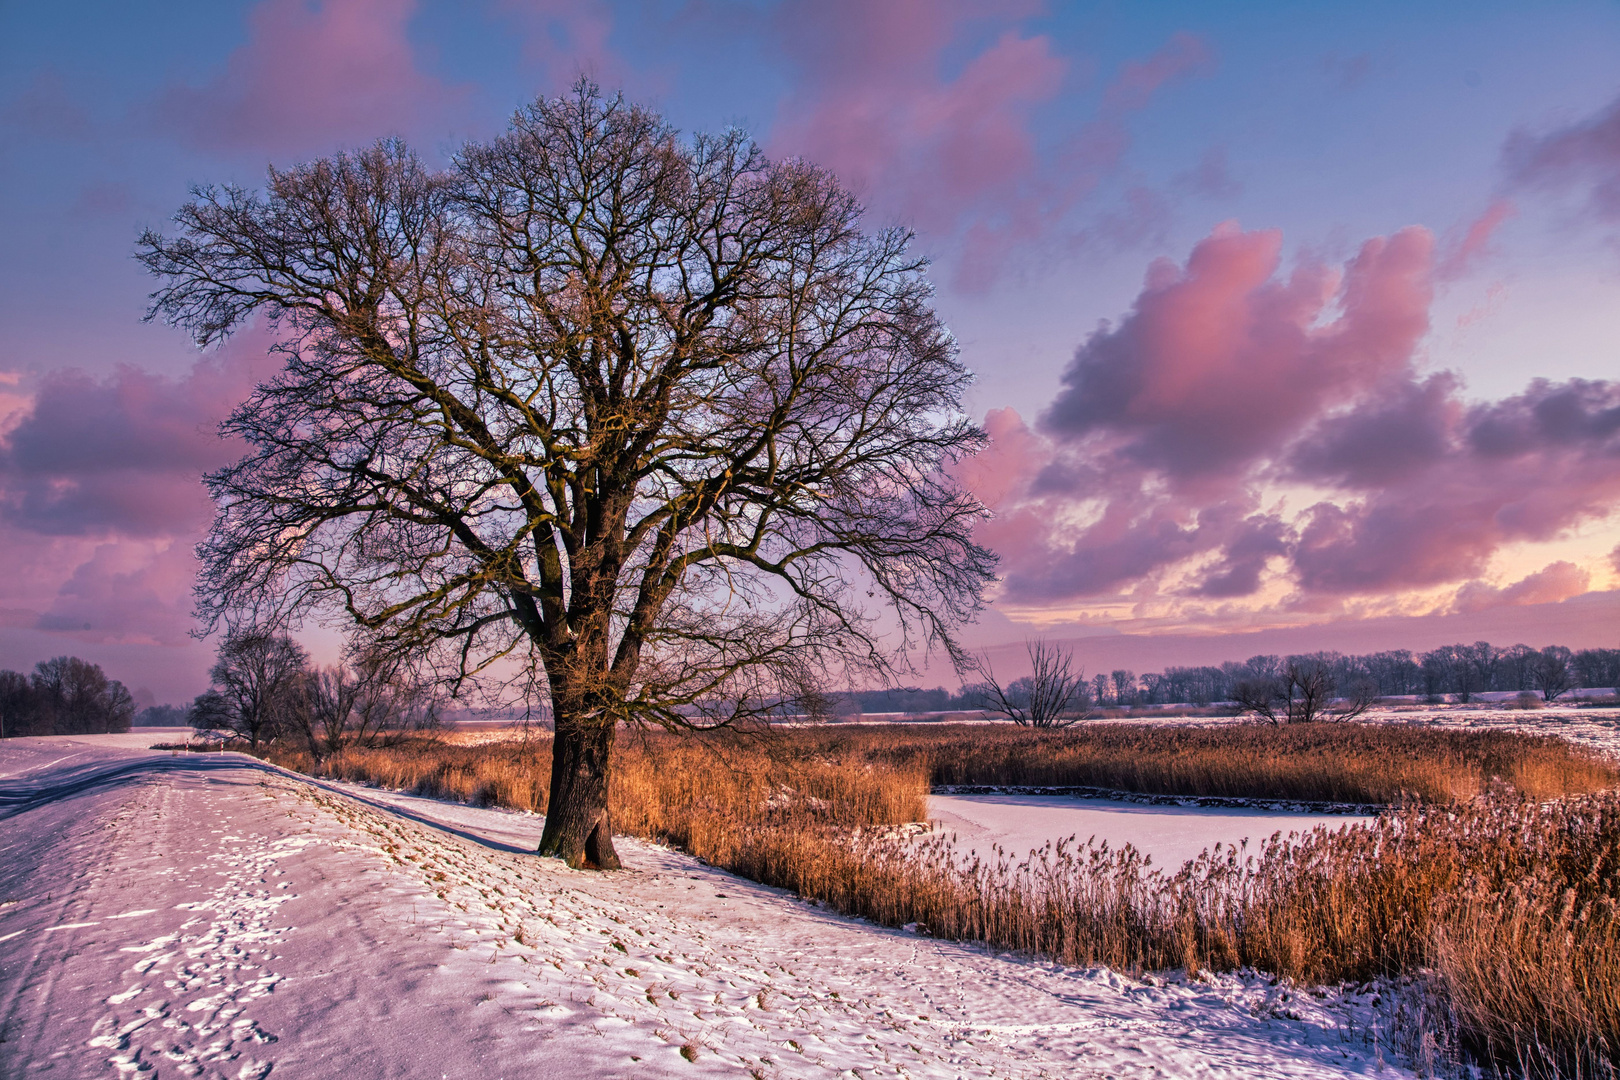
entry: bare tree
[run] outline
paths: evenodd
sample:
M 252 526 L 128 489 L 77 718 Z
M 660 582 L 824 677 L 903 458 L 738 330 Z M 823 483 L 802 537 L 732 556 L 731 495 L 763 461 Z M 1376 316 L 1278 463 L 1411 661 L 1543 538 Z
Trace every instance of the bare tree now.
M 1490 690 L 1494 684 L 1497 668 L 1501 658 L 1501 651 L 1481 639 L 1470 645 L 1456 645 L 1455 652 L 1460 666 L 1465 672 L 1466 684 L 1460 677 L 1458 689 L 1460 702 L 1469 702 L 1473 693 Z
M 1001 713 L 1019 725 L 1045 729 L 1070 726 L 1094 715 L 1087 691 L 1087 680 L 1083 670 L 1074 668 L 1072 651 L 1058 648 L 1043 641 L 1032 641 L 1025 644 L 1032 668 L 1032 674 L 1003 687 L 994 674 L 987 655 L 975 665 L 984 678 L 982 689 L 989 711 Z
M 1110 679 L 1113 689 L 1113 696 L 1116 703 L 1120 705 L 1129 705 L 1134 703 L 1138 691 L 1137 686 L 1137 678 L 1134 672 L 1127 669 L 1117 669 L 1112 671 Z
M 828 173 L 798 161 L 770 162 L 739 132 L 682 141 L 659 117 L 580 83 L 570 95 L 523 109 L 502 138 L 464 148 L 447 171 L 433 173 L 398 141 L 270 174 L 267 194 L 205 187 L 177 215 L 180 236 L 144 235 L 140 258 L 162 281 L 151 310 L 211 343 L 261 312 L 281 330 L 287 366 L 223 425 L 253 448 L 244 460 L 207 478 L 219 512 L 202 554 L 198 607 L 209 626 L 324 609 L 345 612 L 380 652 L 431 657 L 454 689 L 512 672 L 549 697 L 556 723 L 550 805 L 539 850 L 577 865 L 617 866 L 605 800 L 617 724 L 707 727 L 778 713 L 828 678 L 850 685 L 889 676 L 919 644 L 966 661 L 952 634 L 977 609 L 995 561 L 970 535 L 985 510 L 942 467 L 983 444 L 959 406 L 969 376 L 930 304 L 930 288 L 904 230 L 862 231 L 858 204 Z
M 421 732 L 438 726 L 439 702 L 432 685 L 422 682 L 399 658 L 363 649 L 352 650 L 342 663 L 310 670 L 306 675 L 305 688 L 297 710 L 298 724 L 313 757 L 319 761 L 352 745 L 375 745 L 380 741 L 411 732 Z
M 286 635 L 262 628 L 246 627 L 230 631 L 222 642 L 209 676 L 216 688 L 199 695 L 191 710 L 191 725 L 203 730 L 219 730 L 248 741 L 251 748 L 296 724 L 308 678 L 308 657 L 302 647 Z
M 60 656 L 37 664 L 30 683 L 43 729 L 39 733 L 66 734 L 120 732 L 129 730 L 136 711 L 132 697 L 122 683 L 108 678 L 99 665 L 71 656 Z
M 100 733 L 128 731 L 137 710 L 133 699 L 122 683 L 108 678 L 99 665 L 72 656 L 61 656 L 38 663 L 30 677 L 14 671 L 0 671 L 0 736 L 9 737 L 34 735 Z
M 1237 680 L 1232 689 L 1232 700 L 1245 711 L 1255 712 L 1274 725 L 1312 722 L 1323 719 L 1350 720 L 1364 713 L 1377 700 L 1377 685 L 1369 680 L 1358 680 L 1344 697 L 1336 699 L 1333 673 L 1329 666 L 1316 659 L 1290 657 L 1275 674 L 1253 676 Z
M 1572 651 L 1565 646 L 1548 646 L 1531 658 L 1531 674 L 1534 687 L 1540 691 L 1545 702 L 1551 702 L 1573 687 L 1574 681 L 1571 667 Z
M 0 738 L 35 734 L 30 725 L 34 713 L 33 696 L 27 677 L 20 672 L 9 670 L 0 670 Z

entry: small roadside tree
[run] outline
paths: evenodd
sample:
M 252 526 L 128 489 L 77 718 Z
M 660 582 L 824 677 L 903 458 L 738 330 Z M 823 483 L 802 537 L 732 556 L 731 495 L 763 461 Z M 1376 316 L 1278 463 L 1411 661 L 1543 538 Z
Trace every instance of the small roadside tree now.
M 1087 680 L 1083 670 L 1074 668 L 1072 652 L 1051 645 L 1044 641 L 1025 642 L 1033 673 L 1003 687 L 994 674 L 987 656 L 980 659 L 976 665 L 983 678 L 981 689 L 988 711 L 1000 713 L 1020 725 L 1043 729 L 1066 727 L 1095 715 L 1089 699 Z
M 218 730 L 248 741 L 251 749 L 293 725 L 307 687 L 308 657 L 303 648 L 288 636 L 267 629 L 247 627 L 230 631 L 222 642 L 209 676 L 214 686 L 196 699 L 189 714 L 192 726 L 200 730 Z
M 151 309 L 208 344 L 261 313 L 282 330 L 286 369 L 231 416 L 223 430 L 253 448 L 244 460 L 207 478 L 219 515 L 200 553 L 199 611 L 209 626 L 318 610 L 344 612 L 376 651 L 433 658 L 453 689 L 498 674 L 504 661 L 549 698 L 556 724 L 549 810 L 539 850 L 577 865 L 616 866 L 606 796 L 616 728 L 625 723 L 700 729 L 788 711 L 827 675 L 849 686 L 889 679 L 912 647 L 938 646 L 963 664 L 953 629 L 978 608 L 995 560 L 970 537 L 984 510 L 944 468 L 984 440 L 959 409 L 969 375 L 929 303 L 930 289 L 904 230 L 863 231 L 858 205 L 830 174 L 800 161 L 770 161 L 741 133 L 683 140 L 659 117 L 580 82 L 571 94 L 523 109 L 502 138 L 465 147 L 448 170 L 432 172 L 398 141 L 269 174 L 268 192 L 204 188 L 178 213 L 179 236 L 144 235 L 139 258 L 162 280 Z

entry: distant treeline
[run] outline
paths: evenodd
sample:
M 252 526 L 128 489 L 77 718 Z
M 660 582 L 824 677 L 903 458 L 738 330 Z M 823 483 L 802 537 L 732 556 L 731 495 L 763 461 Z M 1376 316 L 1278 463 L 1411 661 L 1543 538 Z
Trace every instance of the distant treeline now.
M 1264 654 L 1215 666 L 1174 666 L 1140 675 L 1125 669 L 1095 673 L 1088 682 L 1089 705 L 1121 707 L 1174 704 L 1208 705 L 1231 700 L 1234 687 L 1240 680 L 1275 678 L 1290 662 L 1320 664 L 1330 671 L 1341 695 L 1369 682 L 1382 697 L 1418 695 L 1435 702 L 1449 696 L 1463 703 L 1485 692 L 1534 692 L 1550 701 L 1575 688 L 1612 688 L 1620 686 L 1620 649 L 1570 649 L 1559 645 L 1538 649 L 1522 644 L 1501 648 L 1482 641 L 1446 646 L 1422 653 L 1404 649 L 1353 655 L 1332 651 L 1285 656 Z M 987 705 L 981 686 L 969 683 L 953 694 L 944 688 L 902 688 L 850 692 L 834 698 L 836 713 L 919 713 L 977 710 Z M 1010 685 L 1014 694 L 1026 679 Z
M 64 656 L 38 663 L 31 675 L 0 669 L 0 733 L 3 737 L 128 732 L 137 709 L 124 684 L 108 678 L 99 666 L 76 657 Z
M 1091 680 L 1092 695 L 1100 705 L 1126 705 L 1184 703 L 1201 705 L 1230 700 L 1235 684 L 1243 679 L 1272 677 L 1290 661 L 1317 663 L 1328 669 L 1341 693 L 1361 683 L 1370 683 L 1380 696 L 1420 696 L 1435 702 L 1448 695 L 1463 703 L 1486 692 L 1536 692 L 1551 701 L 1574 687 L 1613 688 L 1620 684 L 1620 649 L 1587 649 L 1576 651 L 1558 645 L 1537 649 L 1521 644 L 1500 648 L 1480 640 L 1472 644 L 1448 645 L 1420 654 L 1400 649 L 1352 656 L 1334 651 L 1289 656 L 1259 655 L 1242 662 L 1227 662 L 1217 666 L 1175 667 L 1139 676 L 1125 669 L 1096 675 Z

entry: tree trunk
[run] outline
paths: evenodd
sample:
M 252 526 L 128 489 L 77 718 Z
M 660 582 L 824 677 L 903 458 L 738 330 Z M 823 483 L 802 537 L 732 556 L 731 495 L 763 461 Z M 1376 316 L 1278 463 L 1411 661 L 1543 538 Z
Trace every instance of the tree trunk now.
M 618 869 L 620 864 L 613 846 L 607 802 L 607 789 L 615 729 L 612 722 L 581 725 L 558 717 L 555 732 L 549 802 L 538 854 L 562 858 L 571 868 Z

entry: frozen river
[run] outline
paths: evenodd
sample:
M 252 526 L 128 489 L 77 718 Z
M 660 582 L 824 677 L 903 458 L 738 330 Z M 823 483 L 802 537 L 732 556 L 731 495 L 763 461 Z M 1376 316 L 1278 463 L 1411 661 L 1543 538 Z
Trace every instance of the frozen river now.
M 1323 823 L 1333 828 L 1368 820 L 1364 816 L 1264 810 L 1255 808 L 1160 806 L 1097 798 L 1044 795 L 996 794 L 988 795 L 931 795 L 928 814 L 940 830 L 957 835 L 957 848 L 988 854 L 993 844 L 1021 857 L 1048 842 L 1076 835 L 1082 844 L 1090 836 L 1117 848 L 1129 843 L 1151 857 L 1153 866 L 1173 870 L 1216 843 L 1237 844 L 1247 839 L 1249 852 L 1257 854 L 1263 842 L 1275 833 L 1303 832 Z

